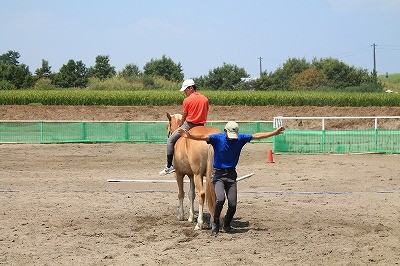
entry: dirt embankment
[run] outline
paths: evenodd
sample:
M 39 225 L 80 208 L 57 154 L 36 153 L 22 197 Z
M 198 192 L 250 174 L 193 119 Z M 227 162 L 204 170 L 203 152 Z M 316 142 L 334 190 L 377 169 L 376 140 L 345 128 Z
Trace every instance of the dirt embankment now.
M 0 105 L 0 120 L 62 120 L 97 121 L 143 121 L 147 120 L 152 121 L 166 120 L 165 112 L 176 113 L 181 113 L 181 106 L 177 105 L 173 106 L 37 106 L 15 105 Z M 262 120 L 272 120 L 274 116 L 294 116 L 298 117 L 303 116 L 400 116 L 400 107 L 379 107 L 375 106 L 367 107 L 326 107 L 304 106 L 297 107 L 287 106 L 210 106 L 209 120 L 249 120 L 253 121 Z

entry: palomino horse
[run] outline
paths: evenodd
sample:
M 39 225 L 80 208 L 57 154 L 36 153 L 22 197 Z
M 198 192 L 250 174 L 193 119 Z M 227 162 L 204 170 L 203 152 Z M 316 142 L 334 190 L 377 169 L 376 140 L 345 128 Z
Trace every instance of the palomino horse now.
M 215 192 L 211 182 L 212 166 L 213 156 L 214 154 L 212 146 L 203 141 L 198 141 L 181 137 L 176 143 L 174 149 L 174 160 L 173 164 L 175 169 L 175 174 L 178 186 L 178 192 L 179 206 L 177 219 L 181 221 L 184 220 L 184 215 L 183 200 L 184 198 L 183 181 L 186 174 L 190 180 L 190 189 L 189 194 L 190 206 L 188 222 L 193 222 L 194 216 L 194 207 L 195 189 L 197 189 L 197 196 L 199 204 L 198 219 L 194 230 L 202 229 L 204 224 L 203 217 L 203 211 L 205 199 L 205 194 L 207 194 L 207 200 L 211 216 L 213 218 L 215 201 Z M 169 120 L 168 129 L 169 136 L 174 130 L 178 128 L 182 118 L 181 114 L 170 115 L 168 112 L 167 116 Z M 217 133 L 220 131 L 217 128 L 209 126 L 196 126 L 190 130 L 190 133 L 197 134 L 206 134 Z M 205 192 L 203 186 L 203 176 L 206 176 L 207 185 Z

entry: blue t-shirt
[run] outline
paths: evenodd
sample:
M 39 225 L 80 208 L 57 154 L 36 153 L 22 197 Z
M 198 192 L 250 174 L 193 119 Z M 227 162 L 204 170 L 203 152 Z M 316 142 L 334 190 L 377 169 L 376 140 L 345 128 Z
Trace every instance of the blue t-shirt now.
M 253 135 L 247 134 L 242 133 L 238 135 L 238 139 L 228 139 L 225 133 L 218 133 L 216 134 L 210 134 L 208 143 L 212 145 L 214 149 L 214 157 L 213 166 L 216 168 L 221 168 L 223 169 L 236 167 L 237 163 L 238 163 L 240 154 L 242 149 L 245 144 L 251 141 Z

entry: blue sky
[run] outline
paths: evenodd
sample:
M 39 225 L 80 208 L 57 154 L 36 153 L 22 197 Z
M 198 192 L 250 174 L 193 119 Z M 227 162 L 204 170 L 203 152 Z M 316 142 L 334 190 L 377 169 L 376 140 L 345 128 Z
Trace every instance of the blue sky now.
M 262 70 L 274 71 L 285 63 L 288 58 L 306 58 L 309 62 L 314 58 L 334 57 L 350 65 L 367 69 L 373 71 L 373 51 L 372 44 L 376 43 L 376 59 L 378 74 L 391 73 L 400 73 L 400 0 L 241 0 L 211 0 L 194 1 L 172 0 L 115 0 L 111 1 L 91 0 L 0 0 L 0 55 L 12 49 L 20 53 L 20 62 L 29 66 L 31 73 L 41 66 L 41 59 L 47 60 L 55 73 L 70 59 L 83 61 L 87 67 L 94 66 L 96 55 L 109 55 L 111 64 L 119 71 L 128 63 L 136 64 L 142 69 L 147 61 L 161 58 L 164 54 L 176 63 L 180 62 L 186 79 L 208 74 L 211 69 L 221 66 L 224 62 L 242 67 L 253 77 L 259 77 L 259 57 L 262 57 Z

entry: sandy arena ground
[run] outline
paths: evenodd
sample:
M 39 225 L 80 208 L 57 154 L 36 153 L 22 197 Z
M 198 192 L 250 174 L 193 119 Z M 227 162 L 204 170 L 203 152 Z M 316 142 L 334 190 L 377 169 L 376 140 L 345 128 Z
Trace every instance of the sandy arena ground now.
M 267 163 L 267 153 L 273 146 L 265 144 L 246 144 L 237 169 L 240 177 L 251 172 L 255 175 L 239 182 L 238 207 L 233 224 L 237 232 L 233 234 L 221 233 L 217 236 L 211 236 L 209 229 L 194 231 L 194 223 L 177 221 L 177 187 L 175 183 L 107 183 L 108 179 L 174 180 L 174 176 L 159 177 L 158 172 L 165 162 L 165 145 L 151 144 L 0 144 L 0 265 L 248 265 L 400 265 L 400 172 L 399 155 L 274 155 L 275 163 Z M 0 110 L 0 119 L 16 119 L 17 112 L 2 106 Z M 61 108 L 46 115 L 38 115 L 39 119 L 55 119 Z M 101 120 L 97 115 L 87 113 L 78 115 L 78 120 L 85 116 Z M 208 209 L 206 208 L 206 226 L 209 227 Z M 399 115 L 399 109 L 395 108 L 392 115 Z M 73 119 L 71 115 L 63 119 Z M 214 114 L 215 119 L 222 119 Z

